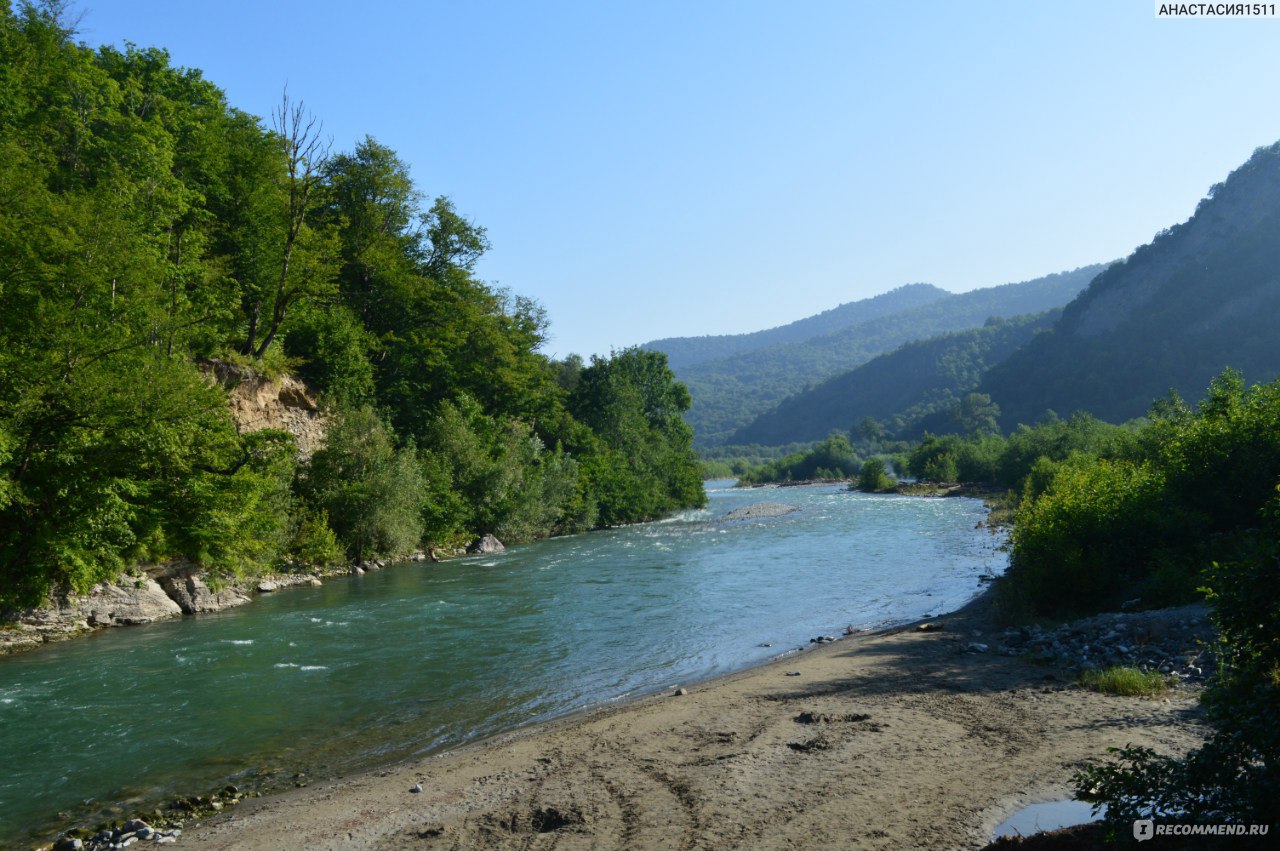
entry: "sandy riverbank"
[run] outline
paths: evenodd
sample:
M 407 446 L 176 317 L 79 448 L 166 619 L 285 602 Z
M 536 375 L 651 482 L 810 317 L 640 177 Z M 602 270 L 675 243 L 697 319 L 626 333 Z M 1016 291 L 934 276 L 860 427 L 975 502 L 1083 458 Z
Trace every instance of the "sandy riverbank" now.
M 253 801 L 185 832 L 180 846 L 215 849 L 306 848 L 554 848 L 786 848 L 978 848 L 1000 820 L 1020 804 L 1062 797 L 1074 770 L 1112 745 L 1140 744 L 1179 753 L 1202 739 L 1193 692 L 1178 689 L 1167 699 L 1124 698 L 1090 693 L 1069 685 L 1066 673 L 1016 657 L 962 652 L 977 630 L 991 634 L 984 600 L 941 620 L 945 629 L 925 633 L 909 628 L 839 641 L 762 667 L 694 686 L 684 696 L 662 695 L 521 731 L 454 752 Z

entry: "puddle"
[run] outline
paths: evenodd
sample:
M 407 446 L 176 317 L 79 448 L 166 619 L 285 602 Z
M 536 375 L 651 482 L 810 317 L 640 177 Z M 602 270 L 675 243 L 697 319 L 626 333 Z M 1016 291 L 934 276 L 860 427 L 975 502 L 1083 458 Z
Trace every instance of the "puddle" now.
M 993 840 L 1005 836 L 1026 836 L 1043 831 L 1049 831 L 1095 821 L 1104 814 L 1104 809 L 1096 818 L 1092 812 L 1092 805 L 1086 802 L 1074 800 L 1065 800 L 1030 805 L 1017 811 L 994 829 Z

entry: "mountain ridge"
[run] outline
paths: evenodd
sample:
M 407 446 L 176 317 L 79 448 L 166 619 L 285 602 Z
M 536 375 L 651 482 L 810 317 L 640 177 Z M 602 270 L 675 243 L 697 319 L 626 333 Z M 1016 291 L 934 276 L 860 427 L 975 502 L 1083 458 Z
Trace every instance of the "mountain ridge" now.
M 870 319 L 836 331 L 795 342 L 780 344 L 675 369 L 677 377 L 689 387 L 694 402 L 685 417 L 694 428 L 697 445 L 706 446 L 721 444 L 735 432 L 801 389 L 851 369 L 911 341 L 981 326 L 991 317 L 1008 318 L 1063 306 L 1105 266 L 1096 264 L 1027 280 L 954 294 Z
M 1227 366 L 1243 371 L 1249 381 L 1266 381 L 1280 373 L 1280 339 L 1274 331 L 1274 318 L 1280 311 L 1280 204 L 1280 143 L 1260 148 L 1222 182 L 1213 186 L 1188 220 L 1158 232 L 1152 240 L 1096 277 L 1066 308 L 1054 327 L 990 370 L 979 387 L 1001 405 L 1003 427 L 1034 421 L 1050 410 L 1063 414 L 1083 409 L 1105 420 L 1121 421 L 1142 415 L 1171 389 L 1192 400 Z

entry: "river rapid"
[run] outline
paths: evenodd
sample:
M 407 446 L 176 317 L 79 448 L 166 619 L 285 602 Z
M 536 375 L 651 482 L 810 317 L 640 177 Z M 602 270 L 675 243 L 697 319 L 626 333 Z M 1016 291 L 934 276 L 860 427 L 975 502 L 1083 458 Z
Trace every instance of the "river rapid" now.
M 418 563 L 259 597 L 251 606 L 136 628 L 121 628 L 0 661 L 0 846 L 53 830 L 59 823 L 143 809 L 178 794 L 195 794 L 228 783 L 268 789 L 291 782 L 298 773 L 315 780 L 448 748 L 495 732 L 758 664 L 820 635 L 911 620 L 955 609 L 981 591 L 979 576 L 1004 571 L 1003 540 L 982 527 L 985 510 L 979 500 L 858 494 L 833 485 L 743 490 L 711 481 L 708 507 L 652 523 L 551 540 L 440 564 Z M 755 520 L 719 521 L 726 512 L 760 500 L 796 505 L 796 513 Z

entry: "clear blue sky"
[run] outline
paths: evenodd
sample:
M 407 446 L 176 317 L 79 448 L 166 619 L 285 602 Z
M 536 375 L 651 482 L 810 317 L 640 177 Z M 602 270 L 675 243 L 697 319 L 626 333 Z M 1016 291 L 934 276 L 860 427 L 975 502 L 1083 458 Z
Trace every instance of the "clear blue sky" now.
M 321 118 L 339 150 L 368 134 L 398 151 L 427 195 L 450 195 L 459 210 L 488 229 L 494 248 L 477 269 L 483 278 L 540 300 L 552 318 L 550 353 L 595 353 L 664 336 L 743 332 L 779 324 L 910 282 L 927 281 L 954 291 L 1018 280 L 1126 255 L 1162 228 L 1186 219 L 1205 192 L 1260 146 L 1280 139 L 1280 20 L 1156 20 L 1151 0 L 968 2 L 529 2 L 266 0 L 78 0 L 85 42 L 166 47 L 177 65 L 200 68 L 243 110 L 266 116 L 285 85 Z

